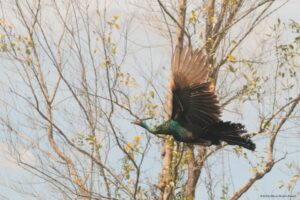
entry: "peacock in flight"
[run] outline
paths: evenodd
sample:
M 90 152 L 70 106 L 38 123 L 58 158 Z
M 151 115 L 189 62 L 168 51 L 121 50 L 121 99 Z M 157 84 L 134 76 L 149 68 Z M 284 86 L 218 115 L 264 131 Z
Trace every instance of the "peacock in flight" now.
M 198 49 L 194 51 L 190 48 L 186 47 L 180 51 L 177 47 L 173 55 L 172 62 L 172 77 L 170 83 L 170 88 L 172 92 L 172 111 L 171 118 L 160 125 L 153 127 L 149 127 L 145 121 L 147 121 L 139 119 L 133 122 L 133 123 L 142 127 L 154 134 L 172 135 L 176 141 L 178 141 L 190 144 L 196 144 L 208 146 L 213 145 L 220 145 L 222 140 L 231 145 L 238 145 L 248 149 L 254 151 L 256 146 L 251 140 L 249 136 L 245 135 L 246 131 L 243 124 L 237 123 L 233 123 L 229 121 L 224 122 L 220 118 L 220 109 L 216 95 L 214 93 L 214 85 L 210 82 L 205 82 L 208 75 L 208 63 L 205 55 L 202 50 Z

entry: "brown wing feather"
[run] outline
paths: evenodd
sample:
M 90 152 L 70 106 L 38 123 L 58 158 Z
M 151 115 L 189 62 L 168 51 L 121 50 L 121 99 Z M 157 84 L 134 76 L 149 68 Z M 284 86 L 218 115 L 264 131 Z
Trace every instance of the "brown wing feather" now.
M 194 51 L 190 48 L 187 47 L 182 49 L 182 52 L 178 49 L 175 50 L 172 61 L 172 69 L 173 79 L 175 84 L 175 88 L 184 88 L 190 86 L 194 84 L 201 84 L 206 79 L 208 72 L 208 65 L 206 60 L 206 56 L 204 54 L 202 50 L 198 49 Z
M 214 93 L 214 90 L 211 83 L 207 82 L 205 83 L 208 73 L 208 64 L 205 56 L 202 50 L 198 49 L 194 51 L 190 48 L 183 48 L 181 52 L 177 49 L 176 49 L 172 59 L 172 75 L 173 79 L 171 81 L 173 96 L 173 101 L 172 118 L 186 124 L 190 123 L 194 123 L 200 125 L 201 127 L 205 127 L 208 125 L 219 121 L 220 113 L 220 107 L 219 109 L 217 98 Z
M 175 100 L 180 101 L 175 104 L 182 105 L 182 112 L 177 113 L 178 119 L 200 125 L 201 127 L 205 127 L 211 124 L 219 121 L 220 113 L 221 113 L 218 104 L 217 98 L 215 94 L 209 90 L 210 83 L 202 83 L 204 84 L 199 84 L 189 87 L 178 90 L 173 92 L 179 97 Z

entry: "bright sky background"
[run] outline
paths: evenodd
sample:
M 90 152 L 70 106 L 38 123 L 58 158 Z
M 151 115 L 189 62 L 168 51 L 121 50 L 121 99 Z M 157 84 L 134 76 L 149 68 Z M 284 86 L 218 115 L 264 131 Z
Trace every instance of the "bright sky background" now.
M 26 172 L 22 171 L 14 164 L 7 159 L 6 153 L 8 146 L 2 143 L 0 147 L 0 199 L 6 199 L 17 200 L 21 198 L 14 192 L 4 187 L 1 187 L 1 183 L 5 182 L 10 179 L 18 180 L 19 177 L 26 178 L 29 180 L 31 179 L 31 175 L 27 174 Z M 293 0 L 270 17 L 266 22 L 270 24 L 262 24 L 255 30 L 255 34 L 260 35 L 262 31 L 264 34 L 266 30 L 266 26 L 271 25 L 279 18 L 284 22 L 287 22 L 291 19 L 300 22 L 300 0 Z M 264 191 L 268 194 L 276 193 L 281 192 L 275 189 L 274 184 L 278 185 L 277 184 L 277 180 L 281 177 L 286 175 L 284 171 L 280 168 L 274 167 L 276 168 L 264 178 L 264 181 L 258 181 L 250 190 L 240 199 L 250 199 L 248 200 L 257 199 L 257 191 Z M 236 186 L 237 188 L 246 180 L 242 178 L 247 178 L 248 173 L 248 166 L 245 170 L 240 166 L 235 166 L 233 161 L 231 167 L 236 171 L 236 175 L 241 177 L 241 181 Z M 22 155 L 25 160 L 30 160 L 34 157 L 24 149 L 24 154 Z M 300 165 L 300 159 L 299 155 L 296 155 L 292 158 L 298 160 L 298 164 Z M 42 197 L 42 199 L 51 199 L 51 194 Z M 247 123 L 248 126 L 251 126 L 251 118 Z M 255 199 L 252 195 L 256 194 Z M 245 109 L 248 110 L 247 106 Z M 115 8 L 118 9 L 118 7 Z M 203 194 L 200 195 L 203 196 Z

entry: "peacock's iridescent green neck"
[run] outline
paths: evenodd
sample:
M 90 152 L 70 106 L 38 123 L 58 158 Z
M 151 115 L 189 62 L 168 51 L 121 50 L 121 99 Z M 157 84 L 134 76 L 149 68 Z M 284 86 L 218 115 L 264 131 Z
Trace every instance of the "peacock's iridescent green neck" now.
M 154 127 L 150 127 L 145 121 L 141 121 L 141 122 L 140 126 L 144 128 L 150 132 L 154 134 L 159 134 L 170 135 L 171 121 L 171 120 L 165 122 L 160 125 Z
M 152 133 L 156 132 L 156 131 L 155 127 L 150 127 L 146 122 L 142 120 L 140 124 L 140 126 L 144 128 L 148 131 Z
M 144 128 L 150 132 L 154 134 L 173 135 L 173 136 L 175 139 L 175 140 L 184 142 L 189 143 L 200 143 L 205 144 L 208 142 L 199 138 L 195 138 L 195 135 L 190 131 L 181 126 L 177 121 L 171 119 L 157 126 L 153 127 L 149 127 L 145 122 L 146 121 L 142 121 L 137 125 L 139 125 Z

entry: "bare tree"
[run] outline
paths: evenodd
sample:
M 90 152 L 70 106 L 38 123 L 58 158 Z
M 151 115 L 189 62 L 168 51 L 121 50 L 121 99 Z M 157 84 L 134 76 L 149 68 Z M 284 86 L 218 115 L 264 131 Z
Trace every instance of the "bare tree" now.
M 283 2 L 274 8 L 274 1 L 257 1 L 253 2 L 239 1 L 218 1 L 212 0 L 204 1 L 202 5 L 195 6 L 190 12 L 189 24 L 185 26 L 184 22 L 186 17 L 187 2 L 178 0 L 178 21 L 175 16 L 174 9 L 168 7 L 159 0 L 157 0 L 162 9 L 163 15 L 169 16 L 169 20 L 165 20 L 165 24 L 170 35 L 172 35 L 170 28 L 172 23 L 177 27 L 176 36 L 177 40 L 176 45 L 181 47 L 185 37 L 188 45 L 190 45 L 193 38 L 197 33 L 197 28 L 201 30 L 201 36 L 204 39 L 200 41 L 200 46 L 203 46 L 208 54 L 211 66 L 211 73 L 209 79 L 217 83 L 219 74 L 222 72 L 222 68 L 228 67 L 231 72 L 236 72 L 231 63 L 239 63 L 233 55 L 239 48 L 256 27 L 274 12 L 289 1 Z M 280 111 L 273 110 L 272 113 L 279 114 L 282 110 L 285 114 L 271 132 L 269 137 L 270 141 L 267 150 L 268 154 L 266 156 L 264 166 L 261 166 L 261 170 L 255 172 L 253 176 L 239 189 L 229 199 L 237 199 L 249 189 L 256 181 L 260 179 L 271 170 L 275 163 L 282 159 L 275 160 L 274 153 L 274 143 L 279 132 L 298 104 L 298 96 L 292 98 L 293 104 L 287 108 L 286 104 L 278 105 Z M 205 162 L 209 156 L 223 147 L 218 147 L 208 151 L 203 147 L 195 147 L 187 146 L 180 148 L 184 148 L 184 154 L 189 158 L 187 171 L 188 171 L 187 179 L 184 185 L 184 199 L 194 199 L 197 184 Z M 164 178 L 160 180 L 161 199 L 170 199 L 170 197 L 175 195 L 176 181 L 179 167 L 178 160 L 174 154 L 179 154 L 183 152 L 179 147 L 177 148 L 169 142 L 165 142 L 163 159 L 168 161 L 163 163 L 162 173 Z M 257 88 L 261 86 L 256 83 L 263 77 L 261 75 L 257 76 L 255 67 L 259 67 L 254 63 L 261 64 L 265 62 L 261 59 L 256 61 L 244 60 L 244 64 L 250 66 L 254 76 L 252 81 L 254 85 L 249 84 L 239 89 L 234 88 L 234 95 L 230 95 L 230 91 L 225 94 L 221 99 L 222 106 L 226 106 L 232 102 L 249 95 L 253 94 Z M 247 24 L 241 32 L 235 36 L 231 35 L 235 27 L 241 23 Z M 261 129 L 254 135 L 258 135 L 266 131 L 265 129 Z M 167 178 L 165 178 L 165 169 L 170 169 Z M 205 19 L 205 23 L 201 25 L 202 19 Z M 276 92 L 270 96 L 276 97 Z M 265 117 L 260 123 L 264 124 Z M 275 119 L 272 116 L 269 120 Z M 274 88 L 275 92 L 279 88 Z M 179 162 L 182 160 L 180 155 Z M 246 77 L 247 81 L 251 81 Z M 220 89 L 223 89 L 221 84 Z
M 270 15 L 290 1 L 279 2 L 271 0 L 247 1 L 243 0 L 167 1 L 158 0 L 141 2 L 79 1 L 38 0 L 32 1 L 1 1 L 0 42 L 3 75 L 1 75 L 1 107 L 0 118 L 2 129 L 1 142 L 7 146 L 7 152 L 17 165 L 33 175 L 34 179 L 42 183 L 38 186 L 24 179 L 21 185 L 12 183 L 6 185 L 22 195 L 43 200 L 43 192 L 40 188 L 51 188 L 53 195 L 49 198 L 58 199 L 195 199 L 196 192 L 208 190 L 209 198 L 237 199 L 246 194 L 256 182 L 272 171 L 275 165 L 290 155 L 294 150 L 279 151 L 278 137 L 288 131 L 296 132 L 299 115 L 299 79 L 296 72 L 298 67 L 295 58 L 300 52 L 299 31 L 299 23 L 292 21 L 289 28 L 294 34 L 294 41 L 284 42 L 281 38 L 285 25 L 279 21 L 274 27 L 269 37 L 253 55 L 242 53 L 243 48 L 251 39 L 253 31 L 261 25 Z M 170 105 L 165 105 L 162 93 L 167 91 L 168 69 L 163 71 L 161 63 L 152 64 L 157 57 L 152 49 L 159 49 L 164 52 L 168 49 L 181 48 L 186 45 L 196 48 L 205 48 L 211 68 L 208 80 L 215 83 L 220 102 L 225 111 L 235 112 L 234 116 L 246 115 L 238 106 L 252 103 L 253 115 L 257 119 L 255 126 L 257 130 L 250 133 L 259 144 L 258 153 L 249 154 L 238 147 L 228 147 L 224 144 L 216 147 L 191 146 L 176 142 L 170 137 L 158 138 L 147 133 L 141 134 L 138 129 L 130 124 L 131 120 L 144 117 L 161 118 L 168 118 L 170 113 Z M 252 171 L 244 184 L 236 186 L 233 180 L 227 182 L 223 181 L 234 173 L 232 169 L 221 171 L 221 176 L 215 176 L 220 168 L 210 164 L 216 159 L 224 159 L 225 152 L 234 158 L 241 157 Z M 286 190 L 291 191 L 297 185 L 299 165 L 288 165 L 295 170 Z M 148 45 L 149 32 L 159 34 L 160 45 Z M 145 29 L 142 41 L 138 41 L 141 27 Z M 128 6 L 126 15 L 118 10 L 123 6 Z M 138 7 L 142 13 L 129 13 Z M 154 77 L 160 77 L 165 81 L 156 81 Z M 163 152 L 160 159 L 158 152 L 158 147 Z M 162 168 L 149 167 L 162 164 Z M 272 45 L 272 50 L 267 50 L 268 45 Z M 169 97 L 165 94 L 167 103 Z

